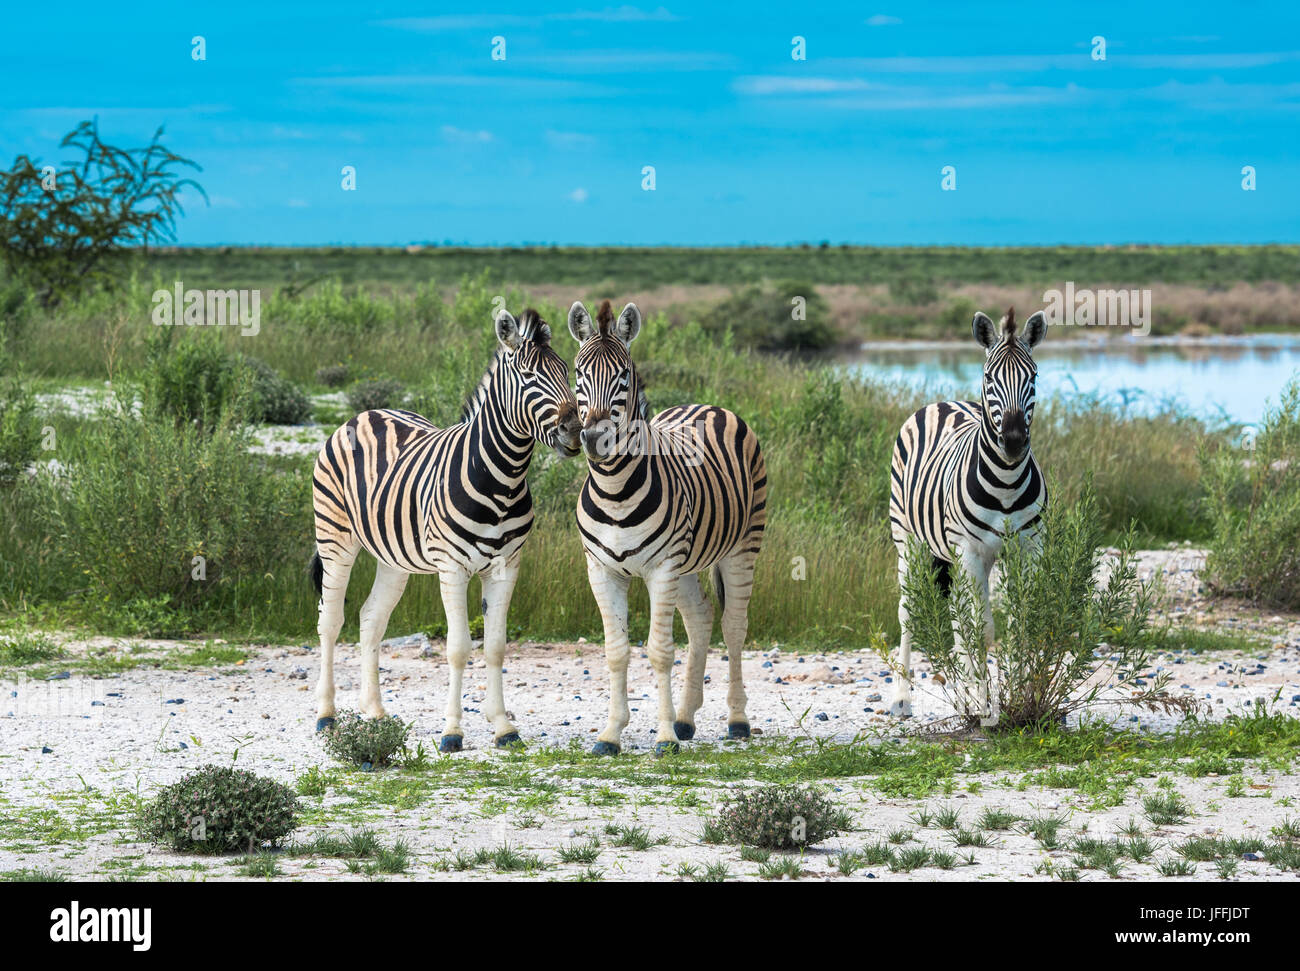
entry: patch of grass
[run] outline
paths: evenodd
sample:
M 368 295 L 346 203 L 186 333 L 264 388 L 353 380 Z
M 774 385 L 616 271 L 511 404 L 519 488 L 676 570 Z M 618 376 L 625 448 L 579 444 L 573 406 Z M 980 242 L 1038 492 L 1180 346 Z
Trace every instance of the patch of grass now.
M 907 872 L 924 867 L 931 862 L 931 851 L 924 847 L 914 847 L 898 850 L 890 864 L 891 869 L 900 872 Z
M 559 849 L 558 854 L 561 862 L 571 864 L 575 863 L 592 864 L 597 860 L 601 851 L 600 842 L 594 837 L 583 843 L 572 843 Z
M 984 809 L 976 823 L 976 828 L 982 831 L 1002 831 L 1009 830 L 1021 817 L 1008 811 L 989 807 Z
M 1191 816 L 1192 810 L 1182 796 L 1175 792 L 1162 792 L 1143 798 L 1144 812 L 1149 821 L 1156 825 L 1172 825 L 1184 822 Z
M 1196 868 L 1194 864 L 1184 859 L 1167 859 L 1157 863 L 1157 870 L 1163 877 L 1172 877 L 1191 876 L 1195 874 Z
M 789 855 L 782 855 L 776 859 L 765 862 L 758 867 L 757 875 L 764 880 L 776 880 L 785 879 L 796 880 L 803 876 L 804 872 L 797 857 Z
M 46 634 L 28 631 L 21 631 L 16 633 L 0 634 L 0 666 L 23 666 L 53 660 L 63 656 L 65 652 L 59 644 Z

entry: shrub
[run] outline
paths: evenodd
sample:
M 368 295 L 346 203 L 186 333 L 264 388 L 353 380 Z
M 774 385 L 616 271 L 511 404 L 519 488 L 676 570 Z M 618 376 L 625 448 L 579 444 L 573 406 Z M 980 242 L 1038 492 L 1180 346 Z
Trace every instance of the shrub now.
M 348 404 L 356 414 L 369 410 L 400 407 L 403 403 L 405 396 L 405 387 L 399 382 L 387 379 L 377 379 L 355 383 L 347 394 Z
M 246 770 L 208 765 L 190 774 L 177 783 L 163 788 L 157 796 L 142 807 L 137 822 L 141 837 L 155 844 L 166 845 L 179 852 L 204 853 L 252 852 L 265 844 L 278 847 L 296 827 L 297 797 L 289 787 Z
M 41 427 L 36 415 L 34 396 L 24 381 L 14 376 L 0 377 L 0 486 L 12 484 L 38 456 L 41 443 Z
M 323 732 L 321 736 L 327 752 L 337 759 L 365 768 L 389 765 L 405 747 L 412 725 L 395 718 L 364 719 L 356 712 L 340 711 L 333 727 Z
M 1284 390 L 1279 405 L 1267 413 L 1252 443 L 1248 436 L 1242 442 L 1254 450 L 1221 449 L 1217 454 L 1202 456 L 1202 477 L 1213 531 L 1206 565 L 1211 584 L 1220 593 L 1244 597 L 1276 607 L 1300 608 L 1300 463 L 1300 379 L 1293 379 Z
M 106 409 L 99 421 L 88 423 L 68 447 L 69 474 L 48 490 L 48 532 L 57 537 L 58 564 L 66 576 L 76 576 L 91 599 L 110 606 L 165 596 L 172 607 L 218 604 L 242 584 L 256 589 L 281 566 L 299 558 L 304 535 L 311 535 L 307 469 L 278 473 L 267 458 L 247 452 L 245 435 L 227 422 L 209 432 L 151 413 L 136 418 L 119 409 Z
M 35 398 L 29 386 L 12 367 L 8 347 L 9 336 L 12 326 L 7 317 L 0 316 L 0 486 L 11 484 L 20 476 L 26 467 L 35 461 L 40 448 L 41 433 L 36 414 Z
M 126 248 L 175 238 L 175 216 L 183 211 L 180 194 L 190 188 L 207 198 L 197 181 L 181 176 L 177 168 L 199 169 L 197 164 L 163 147 L 161 126 L 148 146 L 124 150 L 101 142 L 97 121 L 84 121 L 64 137 L 59 147 L 79 150 L 85 157 L 56 172 L 52 186 L 46 182 L 44 166 L 22 153 L 9 170 L 0 170 L 0 258 L 11 274 L 27 283 L 44 306 L 50 307 L 94 281 L 109 280 L 108 263 Z
M 1147 668 L 1157 649 L 1146 631 L 1154 592 L 1137 578 L 1131 530 L 1122 540 L 1103 586 L 1095 582 L 1101 562 L 1103 529 L 1091 488 L 1087 483 L 1077 503 L 1051 503 L 1044 513 L 1040 535 L 1041 551 L 1035 554 L 1029 542 L 1019 538 L 1007 542 L 998 561 L 1002 578 L 994 654 L 997 662 L 994 676 L 1000 711 L 999 727 L 1012 728 L 1041 723 L 1099 703 L 1108 689 L 1123 685 L 1125 703 L 1161 709 L 1187 707 L 1188 701 L 1167 695 L 1168 673 L 1153 674 Z M 943 592 L 928 549 L 916 542 L 908 550 L 909 575 L 904 585 L 914 646 L 925 653 L 944 680 L 960 715 L 973 725 L 978 709 L 964 660 L 954 649 L 954 627 L 970 650 L 976 671 L 987 665 L 983 641 L 983 606 L 973 578 L 954 564 L 949 592 Z
M 142 396 L 145 409 L 153 415 L 166 416 L 179 425 L 191 425 L 210 430 L 218 424 L 224 415 L 233 412 L 240 388 L 241 370 L 235 357 L 224 350 L 213 336 L 173 343 L 174 328 L 165 327 L 157 330 L 151 337 L 143 381 Z
M 312 414 L 312 404 L 305 392 L 263 361 L 252 357 L 244 357 L 241 362 L 248 371 L 251 379 L 251 407 L 252 417 L 265 423 L 293 425 L 305 423 Z
M 351 370 L 346 364 L 323 366 L 316 371 L 316 380 L 327 387 L 334 388 L 340 388 L 346 385 L 351 379 Z
M 728 798 L 720 809 L 716 824 L 721 841 L 778 850 L 814 845 L 838 834 L 843 827 L 842 816 L 825 796 L 813 789 L 794 785 L 766 785 Z
M 793 351 L 826 349 L 834 343 L 834 334 L 829 322 L 829 306 L 812 284 L 785 281 L 770 285 L 749 287 L 734 293 L 711 308 L 702 321 L 705 330 L 716 337 L 731 328 L 737 343 L 766 351 Z M 801 309 L 802 319 L 796 311 Z

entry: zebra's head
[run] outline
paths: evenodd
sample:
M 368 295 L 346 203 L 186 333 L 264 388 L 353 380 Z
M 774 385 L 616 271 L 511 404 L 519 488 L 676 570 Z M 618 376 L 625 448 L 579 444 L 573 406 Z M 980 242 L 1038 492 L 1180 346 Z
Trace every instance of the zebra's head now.
M 1044 338 L 1047 324 L 1043 311 L 1036 312 L 1024 323 L 1023 333 L 1018 334 L 1014 308 L 1010 308 L 998 326 L 983 312 L 975 313 L 972 328 L 976 341 L 986 349 L 982 394 L 985 429 L 994 439 L 1003 457 L 1010 462 L 1016 462 L 1027 452 L 1030 442 L 1030 426 L 1034 411 L 1037 367 L 1030 350 Z
M 633 422 L 644 421 L 648 407 L 644 391 L 630 354 L 630 345 L 640 331 L 642 320 L 640 312 L 634 303 L 627 304 L 615 320 L 610 303 L 607 299 L 600 307 L 595 322 L 580 300 L 570 307 L 568 322 L 570 333 L 580 345 L 575 362 L 577 407 L 582 428 L 581 437 L 582 447 L 590 462 L 599 464 L 615 457 L 619 443 L 629 440 L 629 429 Z
M 495 332 L 501 347 L 501 360 L 496 377 L 503 385 L 503 396 L 516 420 L 539 442 L 552 448 L 564 458 L 578 454 L 580 426 L 575 398 L 569 386 L 567 363 L 550 347 L 551 329 L 535 309 L 526 309 L 519 321 L 503 307 L 497 314 L 494 322 Z

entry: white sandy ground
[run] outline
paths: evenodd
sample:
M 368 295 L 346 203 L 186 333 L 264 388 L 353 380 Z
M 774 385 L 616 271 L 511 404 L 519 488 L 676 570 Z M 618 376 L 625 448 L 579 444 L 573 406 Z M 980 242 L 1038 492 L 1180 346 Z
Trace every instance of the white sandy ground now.
M 388 842 L 403 837 L 415 851 L 409 873 L 385 879 L 504 880 L 489 868 L 440 871 L 457 852 L 509 845 L 554 865 L 509 879 L 567 879 L 588 867 L 558 862 L 558 848 L 596 836 L 604 847 L 594 867 L 607 879 L 677 879 L 679 866 L 725 862 L 732 878 L 756 879 L 758 863 L 742 861 L 737 848 L 702 843 L 703 820 L 739 782 L 697 788 L 698 806 L 682 800 L 683 789 L 615 780 L 562 778 L 555 770 L 533 768 L 533 779 L 560 785 L 551 805 L 533 806 L 531 788 L 420 788 L 407 800 L 399 773 L 338 771 L 313 734 L 317 652 L 308 646 L 260 646 L 245 664 L 188 670 L 142 667 L 114 676 L 33 682 L 20 678 L 0 684 L 0 870 L 54 869 L 73 879 L 246 879 L 233 859 L 185 856 L 136 841 L 121 796 L 147 796 L 205 763 L 236 764 L 290 784 L 314 767 L 335 772 L 325 798 L 303 797 L 311 818 L 295 839 L 370 825 Z M 1051 879 L 1041 865 L 1069 866 L 1074 853 L 1044 850 L 1020 831 L 996 833 L 991 848 L 956 849 L 937 828 L 921 830 L 908 817 L 922 806 L 957 806 L 967 827 L 988 806 L 1024 815 L 1066 814 L 1063 844 L 1075 835 L 1113 836 L 1132 818 L 1159 847 L 1156 859 L 1172 858 L 1171 845 L 1194 833 L 1265 837 L 1283 818 L 1300 816 L 1300 778 L 1246 762 L 1243 795 L 1229 795 L 1226 778 L 1169 777 L 1196 812 L 1185 824 L 1157 828 L 1143 819 L 1142 797 L 1156 791 L 1153 778 L 1115 807 L 1100 809 L 1078 789 L 1050 788 L 1004 773 L 985 774 L 977 786 L 924 799 L 884 798 L 863 779 L 829 779 L 832 800 L 852 813 L 856 828 L 805 853 L 805 879 L 847 879 L 834 870 L 833 854 L 879 842 L 895 829 L 916 830 L 915 843 L 974 857 L 974 865 L 896 873 L 883 866 L 864 867 L 852 879 L 910 880 Z M 952 711 L 923 662 L 918 667 L 912 722 L 887 717 L 891 675 L 880 660 L 864 650 L 820 655 L 754 649 L 743 655 L 749 717 L 759 739 L 872 737 L 879 744 Z M 1264 699 L 1300 716 L 1300 618 L 1205 600 L 1195 573 L 1204 557 L 1186 549 L 1143 554 L 1143 571 L 1166 570 L 1171 612 L 1185 622 L 1254 636 L 1258 651 L 1160 658 L 1159 667 L 1174 671 L 1173 692 L 1202 699 L 1206 717 L 1221 718 Z M 601 645 L 511 643 L 506 657 L 506 702 L 529 746 L 591 744 L 605 720 L 609 692 Z M 447 676 L 441 643 L 416 636 L 389 641 L 381 656 L 382 687 L 388 712 L 415 723 L 414 736 L 432 753 L 442 732 Z M 653 760 L 654 685 L 648 661 L 635 653 L 628 683 L 633 720 L 625 733 L 623 760 Z M 454 759 L 501 760 L 480 709 L 485 687 L 480 654 L 466 680 L 465 750 Z M 714 647 L 694 745 L 725 745 L 726 667 Z M 339 860 L 281 855 L 279 880 L 360 879 Z M 193 650 L 195 643 L 69 639 L 68 650 Z M 340 708 L 356 706 L 359 664 L 350 644 L 340 650 L 336 673 Z M 608 824 L 640 826 L 667 842 L 644 851 L 613 847 Z M 1141 730 L 1168 730 L 1176 719 L 1118 707 L 1107 710 L 1117 724 Z M 1234 880 L 1296 880 L 1296 874 L 1243 859 Z M 1158 879 L 1153 865 L 1127 863 L 1121 879 Z M 383 801 L 353 799 L 380 786 L 390 787 Z M 1200 863 L 1198 879 L 1214 878 L 1210 864 Z

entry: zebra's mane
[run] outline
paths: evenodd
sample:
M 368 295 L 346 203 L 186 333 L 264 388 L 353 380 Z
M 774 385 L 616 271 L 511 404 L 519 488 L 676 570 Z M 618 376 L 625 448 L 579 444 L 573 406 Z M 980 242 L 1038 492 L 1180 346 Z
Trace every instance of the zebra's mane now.
M 462 423 L 470 420 L 477 416 L 487 398 L 487 393 L 506 354 L 505 349 L 498 344 L 492 360 L 489 364 L 482 377 L 462 406 L 461 419 Z M 518 320 L 519 331 L 522 338 L 543 346 L 549 346 L 551 338 L 551 330 L 549 325 L 534 308 L 527 308 Z

